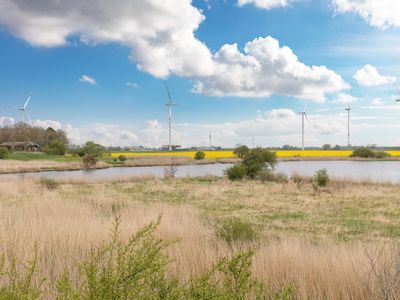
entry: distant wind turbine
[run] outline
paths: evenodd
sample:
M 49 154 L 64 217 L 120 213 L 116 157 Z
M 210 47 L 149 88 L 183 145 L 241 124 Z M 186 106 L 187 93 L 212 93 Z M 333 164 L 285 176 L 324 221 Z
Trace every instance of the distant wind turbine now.
M 168 97 L 169 102 L 166 104 L 169 108 L 169 141 L 168 150 L 171 151 L 172 151 L 172 107 L 178 105 L 175 103 L 173 103 L 168 86 L 166 81 L 164 81 Z
M 400 90 L 396 83 L 394 81 L 393 84 L 397 91 L 400 97 Z M 400 102 L 400 98 L 398 98 L 394 101 L 396 102 Z
M 28 112 L 27 107 L 32 97 L 32 94 L 30 94 L 27 99 L 23 107 L 16 107 L 12 106 L 8 107 L 11 108 L 16 109 L 20 111 L 22 115 L 22 119 L 21 119 L 24 124 L 25 122 L 26 117 L 28 118 L 30 122 L 32 121 Z
M 305 102 L 304 111 L 299 112 L 299 113 L 302 117 L 302 148 L 303 152 L 305 148 L 304 144 L 305 132 L 305 118 L 308 122 L 308 119 L 306 109 L 306 104 Z
M 347 111 L 348 117 L 348 127 L 347 125 L 348 129 L 347 127 L 348 131 L 348 147 L 352 146 L 351 145 L 350 140 L 350 118 L 351 108 L 352 107 L 348 106 L 349 107 L 344 109 Z

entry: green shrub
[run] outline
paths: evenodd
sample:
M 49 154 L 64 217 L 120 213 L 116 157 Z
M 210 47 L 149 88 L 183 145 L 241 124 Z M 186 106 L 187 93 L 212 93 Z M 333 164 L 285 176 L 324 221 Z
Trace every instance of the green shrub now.
M 378 159 L 382 159 L 385 158 L 392 156 L 390 154 L 384 151 L 374 151 L 374 157 Z
M 205 153 L 202 151 L 197 151 L 195 154 L 194 159 L 199 160 L 203 160 L 205 157 Z
M 242 158 L 248 153 L 249 153 L 250 150 L 249 149 L 246 145 L 243 145 L 236 147 L 233 152 L 238 158 Z
M 40 299 L 42 292 L 42 286 L 45 279 L 35 278 L 37 271 L 37 247 L 35 247 L 35 251 L 32 260 L 19 265 L 15 256 L 7 260 L 4 256 L 0 257 L 0 300 L 29 300 Z
M 246 175 L 246 168 L 241 164 L 236 164 L 231 167 L 226 169 L 224 172 L 224 173 L 229 179 L 230 180 L 239 180 L 243 179 Z
M 374 152 L 372 150 L 365 147 L 361 147 L 356 149 L 355 149 L 351 155 L 351 157 L 368 158 L 374 158 Z
M 119 155 L 118 160 L 121 162 L 123 162 L 127 160 L 126 156 L 124 155 Z
M 66 146 L 63 142 L 59 141 L 51 141 L 47 146 L 45 152 L 46 154 L 57 155 L 65 155 L 66 151 Z
M 0 159 L 6 159 L 9 155 L 10 153 L 8 149 L 3 147 L 0 147 Z
M 98 160 L 94 157 L 90 155 L 87 154 L 83 156 L 82 161 L 84 165 L 85 168 L 87 169 L 92 168 L 96 165 L 97 161 Z
M 235 217 L 232 217 L 220 220 L 215 224 L 213 225 L 213 229 L 216 235 L 227 242 L 228 244 L 232 244 L 234 242 L 238 242 L 253 241 L 257 239 L 259 235 L 259 229 L 253 224 L 247 221 L 242 220 L 241 218 Z
M 277 164 L 277 160 L 275 152 L 273 152 L 267 149 L 257 148 L 249 151 L 244 157 L 242 161 L 243 166 L 246 168 L 246 174 L 249 178 L 254 179 L 259 177 L 264 176 L 269 173 L 275 168 Z
M 314 184 L 319 187 L 323 187 L 327 185 L 329 182 L 329 176 L 327 170 L 328 169 L 323 169 L 316 171 L 316 172 L 313 178 L 313 180 Z
M 41 178 L 40 181 L 41 186 L 49 190 L 54 190 L 58 188 L 59 184 L 58 182 L 53 179 L 49 178 Z

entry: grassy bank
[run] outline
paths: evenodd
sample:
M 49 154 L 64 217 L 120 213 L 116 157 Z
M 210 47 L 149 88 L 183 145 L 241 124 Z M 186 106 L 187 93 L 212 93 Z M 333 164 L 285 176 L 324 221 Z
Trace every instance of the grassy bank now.
M 0 182 L 0 252 L 11 258 L 13 254 L 20 260 L 30 260 L 36 241 L 38 254 L 38 273 L 45 278 L 43 299 L 52 299 L 56 280 L 67 272 L 74 284 L 80 279 L 79 264 L 92 248 L 101 245 L 103 241 L 109 240 L 110 228 L 115 216 L 121 216 L 121 234 L 124 239 L 162 214 L 161 223 L 157 230 L 157 236 L 167 239 L 180 239 L 164 251 L 174 260 L 168 267 L 168 273 L 185 283 L 192 275 L 204 274 L 220 257 L 231 257 L 241 250 L 252 248 L 256 251 L 253 259 L 252 274 L 267 286 L 270 291 L 277 292 L 290 283 L 295 287 L 295 296 L 300 299 L 352 299 L 381 298 L 383 292 L 397 292 L 398 285 L 389 285 L 399 279 L 393 271 L 400 262 L 400 257 L 394 243 L 400 235 L 399 228 L 400 205 L 399 198 L 400 186 L 367 183 L 333 182 L 326 188 L 315 190 L 309 182 L 269 183 L 243 181 L 233 183 L 224 179 L 212 178 L 161 180 L 146 178 L 129 179 L 112 182 L 87 182 L 71 181 L 53 185 L 33 180 Z M 232 239 L 228 240 L 222 232 L 230 234 Z

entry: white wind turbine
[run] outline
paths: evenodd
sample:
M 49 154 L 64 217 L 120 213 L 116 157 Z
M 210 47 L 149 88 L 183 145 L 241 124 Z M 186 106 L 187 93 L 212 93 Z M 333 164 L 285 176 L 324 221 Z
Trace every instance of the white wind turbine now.
M 168 97 L 169 102 L 166 104 L 169 108 L 169 139 L 168 150 L 171 151 L 172 151 L 172 107 L 177 105 L 177 104 L 172 102 L 172 100 L 168 86 L 166 81 L 164 81 Z
M 348 127 L 347 125 L 348 129 L 347 127 L 348 131 L 348 147 L 351 147 L 350 138 L 350 118 L 351 108 L 349 104 L 348 108 L 345 108 L 345 111 L 347 111 L 348 117 L 348 125 L 347 123 Z
M 308 122 L 308 119 L 306 109 L 306 102 L 304 106 L 304 111 L 299 112 L 299 113 L 302 117 L 302 148 L 303 152 L 305 148 L 304 144 L 305 132 L 305 118 Z
M 397 91 L 400 97 L 400 90 L 396 83 L 394 81 L 393 84 Z M 398 98 L 394 101 L 396 102 L 400 102 L 400 98 Z
M 21 119 L 24 124 L 25 122 L 26 116 L 30 122 L 32 121 L 27 109 L 27 107 L 32 97 L 32 94 L 30 94 L 27 99 L 23 107 L 16 107 L 10 106 L 10 108 L 16 109 L 20 111 L 22 115 L 22 119 Z

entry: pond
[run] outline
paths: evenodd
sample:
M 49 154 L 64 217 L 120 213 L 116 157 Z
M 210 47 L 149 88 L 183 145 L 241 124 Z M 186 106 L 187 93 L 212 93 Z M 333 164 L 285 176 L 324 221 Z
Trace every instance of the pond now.
M 345 178 L 355 180 L 362 180 L 366 179 L 378 182 L 387 182 L 400 183 L 400 161 L 292 161 L 288 162 L 280 162 L 277 171 L 286 173 L 289 176 L 296 172 L 301 175 L 312 176 L 317 170 L 326 168 L 330 176 L 340 178 Z M 153 167 L 122 167 L 94 170 L 62 171 L 50 171 L 35 173 L 10 174 L 0 175 L 0 179 L 41 177 L 45 177 L 59 179 L 84 178 L 82 179 L 113 178 L 124 177 L 128 176 L 153 175 L 157 177 L 163 177 L 165 168 L 161 166 Z M 179 166 L 176 175 L 177 177 L 194 176 L 192 177 L 211 175 L 218 176 L 222 176 L 225 169 L 231 166 L 231 164 L 207 164 L 205 165 L 193 165 Z

